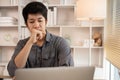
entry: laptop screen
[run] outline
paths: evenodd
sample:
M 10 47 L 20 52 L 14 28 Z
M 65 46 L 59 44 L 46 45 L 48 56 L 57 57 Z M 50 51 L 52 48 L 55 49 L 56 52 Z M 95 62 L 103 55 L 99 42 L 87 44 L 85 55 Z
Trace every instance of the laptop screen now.
M 16 78 L 16 80 L 93 80 L 94 74 L 94 72 L 95 68 L 93 67 L 52 67 L 50 68 L 34 68 L 24 69 L 20 69 L 16 70 L 15 74 Z

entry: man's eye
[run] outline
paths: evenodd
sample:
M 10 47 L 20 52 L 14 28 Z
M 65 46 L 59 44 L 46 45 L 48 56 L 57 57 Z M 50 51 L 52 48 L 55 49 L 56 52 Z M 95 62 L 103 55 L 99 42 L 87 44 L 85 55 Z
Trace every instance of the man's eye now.
M 29 23 L 33 23 L 35 22 L 31 22 Z
M 38 20 L 38 22 L 42 22 L 42 20 Z

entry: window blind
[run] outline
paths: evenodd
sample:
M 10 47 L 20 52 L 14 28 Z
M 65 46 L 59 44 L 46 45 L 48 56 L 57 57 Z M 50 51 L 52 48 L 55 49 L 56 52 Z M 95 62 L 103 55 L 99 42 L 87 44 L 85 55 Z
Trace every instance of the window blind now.
M 115 66 L 120 69 L 120 0 L 107 0 L 107 24 L 105 30 L 105 46 L 106 58 Z

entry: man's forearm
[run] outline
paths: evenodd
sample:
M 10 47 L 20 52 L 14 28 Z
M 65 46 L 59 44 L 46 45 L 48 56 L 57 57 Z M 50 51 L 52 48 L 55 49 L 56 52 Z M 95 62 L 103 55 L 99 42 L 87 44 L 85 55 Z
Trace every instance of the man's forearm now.
M 25 66 L 26 62 L 30 52 L 31 48 L 33 44 L 28 41 L 24 47 L 18 54 L 15 59 L 15 63 L 18 68 L 21 68 Z

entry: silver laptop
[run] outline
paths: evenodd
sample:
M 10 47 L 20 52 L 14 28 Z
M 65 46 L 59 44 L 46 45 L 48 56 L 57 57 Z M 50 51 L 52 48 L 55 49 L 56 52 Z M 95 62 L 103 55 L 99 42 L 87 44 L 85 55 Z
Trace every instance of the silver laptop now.
M 34 68 L 24 69 L 20 69 L 16 70 L 15 74 L 16 78 L 16 80 L 93 80 L 94 74 L 94 72 L 95 68 L 93 67 L 53 67 L 51 68 Z

